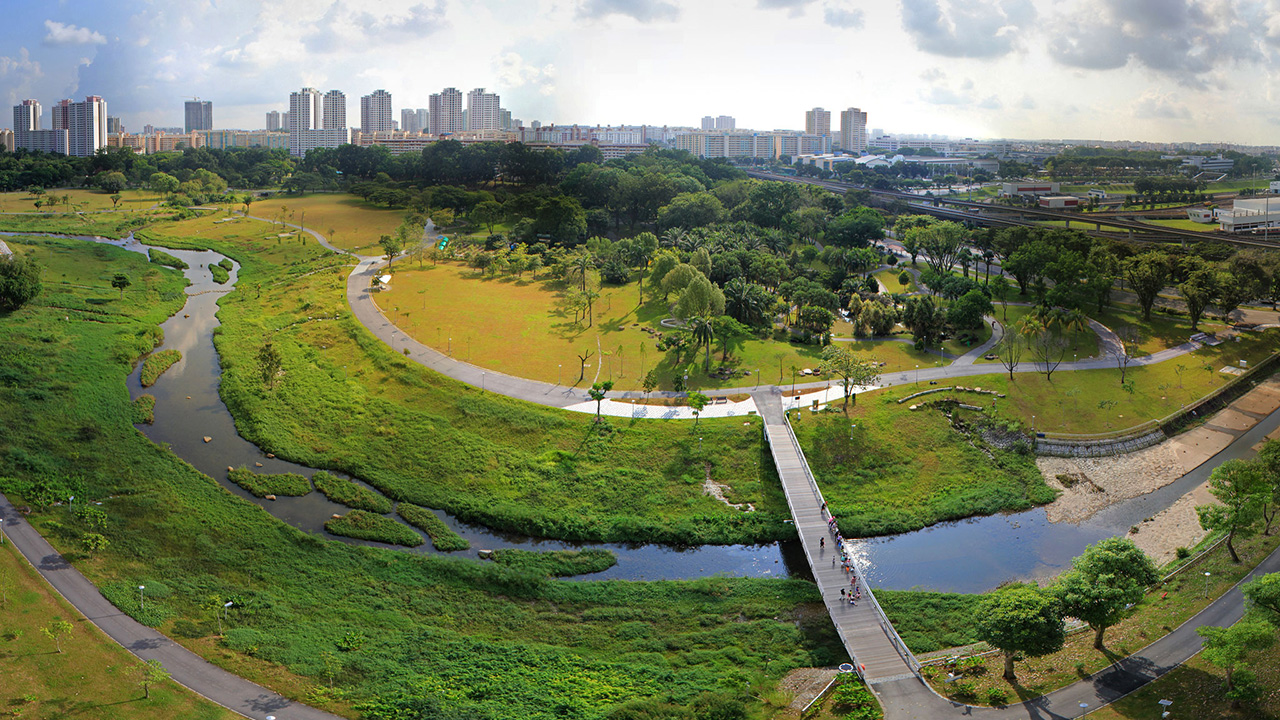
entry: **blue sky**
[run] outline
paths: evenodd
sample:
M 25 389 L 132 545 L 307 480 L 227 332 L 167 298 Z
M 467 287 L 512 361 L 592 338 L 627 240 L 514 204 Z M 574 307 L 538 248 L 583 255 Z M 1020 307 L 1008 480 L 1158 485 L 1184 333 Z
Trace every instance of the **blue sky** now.
M 1280 137 L 1280 76 L 1270 68 L 1280 47 L 1280 0 L 585 0 L 145 0 L 30 2 L 11 3 L 0 36 L 0 92 L 8 105 L 32 96 L 48 106 L 59 98 L 101 94 L 129 129 L 182 124 L 182 100 L 189 95 L 214 101 L 217 127 L 261 128 L 266 110 L 284 109 L 289 91 L 306 84 L 347 93 L 349 122 L 357 125 L 359 96 L 385 87 L 400 107 L 426 107 L 428 95 L 446 86 L 497 91 L 516 117 L 546 122 L 696 124 L 702 115 L 733 114 L 742 128 L 802 128 L 805 110 L 818 105 L 834 111 L 855 105 L 869 112 L 871 127 L 962 136 L 1221 141 L 1274 145 Z

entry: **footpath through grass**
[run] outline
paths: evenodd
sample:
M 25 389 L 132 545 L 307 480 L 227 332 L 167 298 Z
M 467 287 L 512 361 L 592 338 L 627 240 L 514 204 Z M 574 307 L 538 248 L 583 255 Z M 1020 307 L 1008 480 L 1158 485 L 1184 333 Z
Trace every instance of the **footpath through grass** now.
M 16 502 L 36 508 L 32 522 L 125 612 L 153 625 L 214 662 L 300 700 L 352 717 L 384 720 L 412 712 L 474 718 L 602 719 L 617 705 L 640 698 L 689 705 L 706 692 L 733 706 L 747 705 L 794 667 L 832 664 L 846 659 L 812 584 L 801 581 L 713 578 L 687 582 L 563 582 L 491 563 L 344 545 L 297 531 L 230 493 L 136 431 L 125 381 L 132 361 L 156 340 L 146 330 L 180 307 L 182 278 L 151 264 L 173 301 L 114 304 L 110 322 L 62 320 L 68 311 L 48 306 L 45 296 L 0 320 L 0 353 L 7 380 L 0 384 L 0 413 L 12 420 L 0 442 L 0 488 Z M 66 267 L 94 277 L 147 259 L 112 247 L 98 260 L 94 246 L 80 244 L 60 257 Z M 102 504 L 103 517 L 45 505 L 68 494 Z M 100 532 L 110 544 L 90 559 L 80 553 L 86 532 Z M 286 361 L 286 375 L 299 372 L 317 346 L 308 346 Z M 387 418 L 391 401 L 362 393 L 360 403 Z M 145 614 L 132 602 L 139 584 L 149 588 Z M 214 609 L 232 600 L 221 636 Z M 478 434 L 471 447 L 509 452 Z M 111 297 L 113 290 L 65 292 L 82 298 Z M 455 443 L 469 437 L 433 421 Z M 247 362 L 230 352 L 223 357 L 228 366 Z M 511 425 L 492 428 L 494 436 L 512 435 Z M 305 262 L 288 270 L 298 274 L 311 270 Z M 347 394 L 357 383 L 335 383 Z M 126 353 L 144 336 L 145 347 Z
M 29 718 L 90 717 L 107 720 L 229 720 L 240 716 L 202 698 L 171 681 L 151 686 L 150 699 L 146 699 L 133 669 L 141 662 L 92 625 L 37 574 L 9 541 L 0 546 L 0 585 L 8 599 L 0 607 L 0 706 L 6 716 Z M 60 640 L 63 652 L 56 652 L 54 642 L 40 631 L 59 620 L 70 622 L 72 630 Z
M 295 196 L 277 194 L 271 198 L 255 202 L 249 206 L 249 214 L 273 221 L 305 226 L 322 234 L 336 247 L 366 255 L 381 255 L 378 242 L 381 235 L 393 235 L 409 211 L 388 209 L 375 206 L 354 195 L 342 193 L 320 193 Z M 290 232 L 294 229 L 275 225 L 273 233 Z M 264 229 L 270 229 L 271 225 L 264 225 Z
M 786 506 L 756 420 L 722 419 L 693 424 L 670 421 L 596 421 L 589 415 L 550 410 L 485 393 L 426 370 L 389 350 L 346 313 L 344 268 L 332 266 L 341 260 L 308 246 L 277 246 L 259 238 L 234 236 L 249 226 L 228 223 L 218 228 L 227 235 L 217 244 L 241 261 L 241 290 L 223 298 L 217 344 L 224 370 L 221 389 L 243 436 L 281 458 L 341 471 L 369 482 L 393 500 L 442 508 L 466 520 L 540 536 L 606 541 L 660 541 L 681 544 L 754 542 L 792 537 Z M 282 356 L 282 374 L 274 387 L 264 387 L 255 358 L 268 339 Z M 708 471 L 712 480 L 728 485 L 728 500 L 753 503 L 758 511 L 746 514 L 703 492 Z

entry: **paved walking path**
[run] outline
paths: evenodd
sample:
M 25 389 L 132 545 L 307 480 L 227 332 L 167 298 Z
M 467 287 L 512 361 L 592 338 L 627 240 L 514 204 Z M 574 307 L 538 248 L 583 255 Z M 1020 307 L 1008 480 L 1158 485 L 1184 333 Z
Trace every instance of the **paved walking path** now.
M 1239 585 L 1175 632 L 1101 674 L 1027 703 L 1003 709 L 968 708 L 941 698 L 914 676 L 905 656 L 896 649 L 892 627 L 879 620 L 869 588 L 857 607 L 840 602 L 839 589 L 849 583 L 844 571 L 826 563 L 836 553 L 833 543 L 824 548 L 822 538 L 831 538 L 823 515 L 821 495 L 785 418 L 780 388 L 756 389 L 753 399 L 765 420 L 765 429 L 805 553 L 840 637 L 880 697 L 889 720 L 977 714 L 997 718 L 1075 717 L 1083 714 L 1079 702 L 1108 702 L 1163 674 L 1198 651 L 1200 644 L 1193 627 L 1205 624 L 1228 624 L 1240 618 L 1243 606 Z M 294 702 L 216 667 L 120 612 L 81 574 L 69 564 L 0 495 L 0 519 L 13 542 L 48 582 L 100 629 L 142 659 L 159 659 L 175 681 L 216 702 L 254 719 L 273 715 L 280 720 L 331 719 L 337 717 Z M 584 391 L 484 370 L 424 346 L 401 332 L 379 312 L 368 289 L 381 259 L 351 254 L 360 261 L 348 280 L 348 302 L 356 318 L 385 343 L 419 363 L 473 386 L 543 405 L 567 407 L 589 400 Z M 996 368 L 963 364 L 886 374 L 879 383 L 883 386 L 992 373 Z M 1199 347 L 1192 343 L 1134 361 L 1139 365 L 1160 362 Z M 1109 368 L 1109 360 L 1063 363 L 1059 370 Z M 842 394 L 826 381 L 801 387 L 821 390 L 826 401 Z M 1279 550 L 1260 565 L 1255 574 L 1280 570 Z M 975 358 L 999 341 L 994 331 L 992 340 L 966 354 Z M 324 246 L 341 253 L 314 230 L 306 230 Z M 746 387 L 706 393 L 710 395 L 750 392 Z M 613 393 L 618 397 L 635 397 L 637 393 Z M 802 399 L 792 398 L 785 403 L 796 406 Z
M 1 493 L 0 495 L 0 519 L 7 537 L 48 583 L 91 622 L 119 644 L 143 660 L 158 660 L 175 681 L 207 699 L 243 715 L 260 720 L 270 715 L 280 720 L 341 720 L 337 716 L 300 704 L 213 665 L 158 632 L 135 621 L 106 600 L 95 586 L 51 547 Z
M 1199 652 L 1202 641 L 1195 631 L 1200 626 L 1228 626 L 1243 618 L 1244 608 L 1242 585 L 1257 576 L 1280 571 L 1280 549 L 1277 549 L 1257 566 L 1244 580 L 1188 621 L 1152 644 L 1091 677 L 1041 697 L 1003 708 L 979 708 L 966 706 L 940 697 L 919 679 L 899 679 L 873 685 L 889 720 L 926 720 L 957 716 L 975 716 L 990 720 L 1043 720 L 1047 718 L 1076 718 L 1118 699 L 1167 673 Z M 1175 717 L 1191 717 L 1195 710 L 1174 708 Z
M 856 606 L 850 604 L 840 592 L 852 593 L 851 576 L 839 564 L 839 554 L 827 522 L 822 495 L 811 474 L 785 416 L 780 394 L 774 390 L 758 392 L 755 397 L 765 422 L 765 432 L 801 543 L 828 612 L 847 651 L 869 682 L 886 682 L 914 676 L 912 668 L 895 645 L 896 634 L 878 612 L 870 588 L 859 581 L 863 596 Z

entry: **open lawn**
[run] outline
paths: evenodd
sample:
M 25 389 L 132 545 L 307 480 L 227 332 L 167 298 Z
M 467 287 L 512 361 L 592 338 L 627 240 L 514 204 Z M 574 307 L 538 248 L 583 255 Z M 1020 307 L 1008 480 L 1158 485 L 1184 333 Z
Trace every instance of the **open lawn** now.
M 1157 219 L 1143 220 L 1144 223 L 1154 225 L 1198 232 L 1214 232 L 1218 230 L 1219 226 L 1217 222 L 1209 223 L 1202 223 L 1191 220 L 1187 218 L 1179 219 Z
M 4 587 L 7 601 L 0 609 L 0 706 L 8 716 L 29 718 L 91 717 L 106 720 L 221 720 L 241 717 L 169 681 L 152 686 L 146 699 L 133 669 L 142 662 L 114 642 L 83 617 L 35 572 L 9 541 L 0 545 L 0 587 Z M 63 652 L 56 652 L 54 642 L 40 631 L 60 619 L 71 623 L 73 629 L 60 640 Z
M 671 316 L 666 302 L 647 293 L 644 305 L 639 305 L 638 285 L 604 286 L 594 306 L 594 325 L 575 322 L 572 311 L 559 306 L 560 282 L 526 277 L 492 278 L 455 263 L 422 266 L 403 259 L 398 265 L 391 286 L 375 298 L 386 316 L 418 341 L 462 361 L 504 373 L 552 383 L 586 386 L 596 381 L 613 380 L 618 390 L 641 390 L 644 374 L 656 369 L 659 389 L 672 390 L 677 374 L 689 374 L 688 388 L 742 387 L 756 385 L 755 370 L 761 370 L 764 383 L 790 382 L 790 367 L 816 369 L 820 363 L 821 347 L 750 338 L 735 343 L 730 351 L 736 367 L 753 374 L 724 380 L 708 376 L 704 370 L 705 352 L 658 350 L 658 335 L 668 338 L 686 335 L 683 330 L 661 326 L 660 321 Z M 711 351 L 711 370 L 719 367 L 725 351 L 718 339 Z M 851 336 L 848 324 L 840 323 L 832 332 Z M 592 353 L 584 368 L 578 356 Z
M 1033 414 L 1039 431 L 1067 433 L 1100 433 L 1123 429 L 1166 416 L 1227 383 L 1233 376 L 1219 371 L 1224 367 L 1238 367 L 1242 358 L 1252 367 L 1278 349 L 1280 331 L 1244 334 L 1240 343 L 1225 343 L 1215 348 L 1202 348 L 1185 356 L 1149 366 L 1130 366 L 1127 377 L 1132 383 L 1132 392 L 1121 389 L 1119 369 L 1055 372 L 1050 383 L 1041 372 L 1019 373 L 1011 382 L 1007 373 L 969 378 L 957 382 L 969 388 L 975 386 L 1007 393 L 1007 398 L 996 401 L 996 417 L 1022 423 L 1029 429 Z M 1020 369 L 1029 369 L 1034 366 L 1025 355 Z M 907 395 L 915 386 L 905 386 L 900 390 Z M 990 405 L 992 400 L 987 399 L 975 404 Z
M 883 290 L 891 294 L 902 293 L 911 293 L 918 292 L 921 290 L 916 283 L 914 277 L 908 273 L 908 282 L 905 286 L 898 282 L 898 277 L 902 274 L 902 269 L 887 269 L 876 272 L 873 276 L 880 284 Z
M 382 234 L 392 235 L 403 220 L 408 210 L 392 210 L 375 206 L 354 195 L 339 193 L 321 193 L 295 196 L 280 194 L 251 203 L 249 215 L 274 221 L 302 225 L 323 235 L 336 247 L 366 255 L 382 254 L 377 242 Z M 289 232 L 293 229 L 276 225 L 274 233 Z
M 1140 309 L 1136 306 L 1121 304 L 1115 304 L 1101 314 L 1093 316 L 1097 321 L 1117 332 L 1126 327 L 1131 327 L 1137 329 L 1139 355 L 1152 354 L 1166 349 L 1173 348 L 1188 342 L 1193 333 L 1189 317 L 1169 314 L 1153 309 L 1150 320 L 1142 320 Z M 1199 331 L 1217 333 L 1227 330 L 1227 326 L 1217 319 L 1210 319 L 1206 317 L 1201 320 L 1198 327 Z
M 561 582 L 493 563 L 350 546 L 297 531 L 229 492 L 136 431 L 125 381 L 134 359 L 157 338 L 146 330 L 180 307 L 182 278 L 120 249 L 49 242 L 56 248 L 83 249 L 56 255 L 55 273 L 74 268 L 90 279 L 120 268 L 161 272 L 162 300 L 108 304 L 92 323 L 40 299 L 0 321 L 0 364 L 10 381 L 0 384 L 0 412 L 9 419 L 0 456 L 0 488 L 17 503 L 35 506 L 32 522 L 121 608 L 215 662 L 284 693 L 350 717 L 383 720 L 395 716 L 375 709 L 400 702 L 440 716 L 597 720 L 625 701 L 649 699 L 686 705 L 705 692 L 719 693 L 729 704 L 751 703 L 790 669 L 847 660 L 810 582 L 713 577 L 685 583 Z M 286 264 L 271 262 L 272 245 L 258 258 L 246 243 L 225 242 L 245 258 L 246 287 L 224 300 L 219 345 L 226 374 L 222 387 L 250 436 L 302 430 L 287 441 L 320 457 L 355 457 L 352 448 L 368 445 L 362 467 L 384 468 L 391 456 L 424 481 L 446 481 L 479 498 L 486 476 L 520 492 L 542 492 L 547 507 L 561 502 L 538 477 L 563 479 L 567 496 L 643 494 L 644 475 L 631 461 L 640 455 L 676 469 L 679 487 L 701 485 L 698 472 L 686 479 L 676 436 L 688 427 L 671 423 L 616 428 L 582 442 L 591 420 L 485 398 L 403 362 L 351 324 L 317 321 L 274 333 L 287 372 L 273 393 L 248 383 L 254 354 L 275 323 L 305 317 L 304 302 L 341 304 L 341 276 L 326 272 L 300 277 L 326 260 L 297 245 Z M 703 423 L 715 478 L 728 469 L 745 474 L 763 457 L 759 428 Z M 103 503 L 101 524 L 46 502 L 66 494 Z M 80 537 L 92 529 L 110 542 L 90 560 L 80 555 Z M 211 607 L 234 600 L 221 635 Z M 133 603 L 139 583 L 149 588 L 145 614 Z M 82 300 L 102 296 L 92 287 L 62 293 Z M 727 444 L 738 437 L 750 439 L 742 450 Z M 262 281 L 262 302 L 248 289 Z M 436 461 L 419 464 L 418 448 Z M 681 500 L 696 506 L 697 489 Z
M 56 205 L 43 207 L 38 212 L 33 202 L 39 197 L 25 191 L 0 193 L 0 213 L 61 213 L 110 211 L 117 210 L 122 213 L 127 213 L 150 209 L 165 199 L 162 195 L 150 191 L 140 190 L 125 190 L 121 192 L 122 198 L 117 208 L 111 199 L 112 193 L 94 189 L 71 188 L 49 189 L 41 198 L 56 198 L 60 201 Z
M 29 232 L 41 232 L 76 235 L 93 235 L 112 238 L 123 238 L 131 229 L 142 226 L 167 213 L 161 212 L 62 214 L 60 213 L 38 213 L 0 214 L 0 231 Z

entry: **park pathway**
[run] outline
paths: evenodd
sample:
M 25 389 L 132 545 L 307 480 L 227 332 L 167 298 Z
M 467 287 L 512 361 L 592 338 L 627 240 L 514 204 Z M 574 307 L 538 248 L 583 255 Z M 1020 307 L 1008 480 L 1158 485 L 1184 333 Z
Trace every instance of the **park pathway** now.
M 851 590 L 850 576 L 838 563 L 839 555 L 827 523 L 823 498 L 788 422 L 778 390 L 755 392 L 755 400 L 764 420 L 765 432 L 801 543 L 828 612 L 847 651 L 868 682 L 884 682 L 915 677 L 909 652 L 880 610 L 869 586 L 862 582 L 863 597 L 855 607 L 843 598 L 841 590 Z
M 272 716 L 280 720 L 341 720 L 338 716 L 298 703 L 213 665 L 158 632 L 135 621 L 109 602 L 96 587 L 55 550 L 23 517 L 4 496 L 0 493 L 0 519 L 5 535 L 40 574 L 54 588 L 89 621 L 134 655 L 144 660 L 158 660 L 174 680 L 199 695 L 242 715 L 259 720 Z

